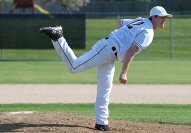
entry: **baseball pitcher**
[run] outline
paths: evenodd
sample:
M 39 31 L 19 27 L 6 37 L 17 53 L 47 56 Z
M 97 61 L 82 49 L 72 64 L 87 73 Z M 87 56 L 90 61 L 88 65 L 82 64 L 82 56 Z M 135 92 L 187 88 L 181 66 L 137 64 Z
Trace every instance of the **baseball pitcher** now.
M 52 41 L 54 47 L 60 57 L 67 66 L 71 73 L 81 72 L 94 67 L 97 67 L 97 94 L 95 108 L 96 116 L 96 120 L 95 129 L 103 131 L 109 131 L 110 129 L 108 125 L 109 109 L 108 109 L 110 93 L 112 89 L 113 84 L 113 80 L 115 69 L 115 62 L 117 59 L 124 64 L 123 65 L 119 79 L 120 83 L 124 84 L 128 82 L 128 71 L 130 64 L 134 57 L 134 56 L 138 54 L 145 49 L 150 45 L 153 39 L 155 30 L 163 28 L 168 17 L 169 18 L 173 16 L 167 13 L 165 9 L 161 6 L 157 6 L 150 9 L 150 18 L 141 18 L 141 17 L 134 19 L 129 20 L 125 19 L 120 21 L 120 27 L 112 32 L 106 37 L 100 40 L 94 44 L 91 50 L 79 57 L 76 57 L 73 51 L 69 46 L 63 35 L 62 26 L 56 27 L 46 27 L 40 28 L 40 32 L 45 34 L 49 36 Z

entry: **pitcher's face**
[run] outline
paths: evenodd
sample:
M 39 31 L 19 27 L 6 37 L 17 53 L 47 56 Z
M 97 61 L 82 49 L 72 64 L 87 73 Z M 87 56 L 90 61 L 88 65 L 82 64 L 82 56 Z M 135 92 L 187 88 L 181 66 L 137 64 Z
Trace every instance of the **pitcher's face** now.
M 166 16 L 162 17 L 160 16 L 156 16 L 158 17 L 153 17 L 153 24 L 155 29 L 163 29 L 165 27 L 165 23 L 167 19 L 167 17 Z

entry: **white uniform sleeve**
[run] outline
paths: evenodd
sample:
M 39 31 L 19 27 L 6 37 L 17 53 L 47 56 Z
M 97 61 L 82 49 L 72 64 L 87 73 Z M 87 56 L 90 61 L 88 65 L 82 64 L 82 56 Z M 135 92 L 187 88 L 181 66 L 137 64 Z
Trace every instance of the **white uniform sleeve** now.
M 133 19 L 121 19 L 119 23 L 119 27 L 124 27 L 122 26 L 127 25 L 131 23 Z
M 121 19 L 119 22 L 119 27 L 121 27 L 125 25 L 129 25 L 129 24 L 138 20 L 144 20 L 146 18 L 137 17 L 139 18 L 133 19 Z
M 138 34 L 134 40 L 134 42 L 141 50 L 141 51 L 149 46 L 152 41 L 152 37 L 150 37 L 149 33 L 145 31 L 142 31 L 142 32 Z

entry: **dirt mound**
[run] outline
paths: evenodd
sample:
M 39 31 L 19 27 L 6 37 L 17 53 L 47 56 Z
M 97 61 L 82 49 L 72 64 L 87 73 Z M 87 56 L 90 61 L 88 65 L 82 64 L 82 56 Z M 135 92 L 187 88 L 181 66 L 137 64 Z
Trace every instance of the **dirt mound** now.
M 0 132 L 35 132 L 42 133 L 40 132 L 62 133 L 74 133 L 72 132 L 85 133 L 85 132 L 92 133 L 97 132 L 94 128 L 95 122 L 94 118 L 79 116 L 72 114 L 65 113 L 59 112 L 14 112 L 10 113 L 0 113 Z M 128 133 L 191 133 L 191 125 L 176 125 L 162 124 L 144 123 L 140 123 L 130 122 L 124 121 L 110 120 L 110 124 L 111 132 L 115 133 L 119 132 Z

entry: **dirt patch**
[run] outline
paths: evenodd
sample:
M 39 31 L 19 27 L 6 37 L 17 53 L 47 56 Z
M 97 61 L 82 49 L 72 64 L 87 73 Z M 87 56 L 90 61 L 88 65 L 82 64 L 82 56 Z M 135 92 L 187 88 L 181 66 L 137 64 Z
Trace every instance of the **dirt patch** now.
M 81 133 L 91 133 L 98 132 L 98 131 L 94 129 L 95 122 L 94 118 L 88 117 L 79 116 L 72 114 L 57 112 L 23 112 L 17 113 L 19 112 L 16 112 L 12 113 L 0 113 L 0 132 L 19 132 L 17 133 L 24 132 L 28 133 L 31 132 L 35 132 L 42 133 L 40 132 L 62 133 L 74 133 L 72 132 Z M 130 122 L 124 121 L 110 120 L 110 124 L 111 132 L 115 133 L 119 132 L 126 133 L 191 133 L 191 125 L 174 125 L 164 124 L 146 123 L 142 123 Z

